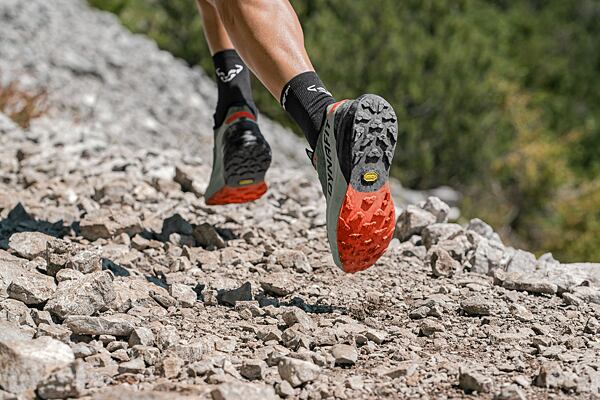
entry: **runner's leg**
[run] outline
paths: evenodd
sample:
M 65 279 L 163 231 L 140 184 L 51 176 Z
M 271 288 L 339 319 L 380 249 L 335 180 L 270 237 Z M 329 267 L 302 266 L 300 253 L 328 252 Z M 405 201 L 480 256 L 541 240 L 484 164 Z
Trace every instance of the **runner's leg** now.
M 335 101 L 315 72 L 304 46 L 303 32 L 296 13 L 288 0 L 211 0 L 216 7 L 227 32 L 236 49 L 258 78 L 298 124 L 303 131 L 311 148 L 315 148 L 327 107 Z
M 254 115 L 258 114 L 252 97 L 251 78 L 249 70 L 236 51 L 230 39 L 218 13 L 214 6 L 206 0 L 197 0 L 198 7 L 202 17 L 204 33 L 212 55 L 218 89 L 218 100 L 214 116 L 214 128 L 220 127 L 223 123 L 232 106 L 248 106 Z
M 202 22 L 205 38 L 208 44 L 212 56 L 213 55 L 218 52 L 229 49 L 235 49 L 231 41 L 215 7 L 207 0 L 197 0 L 198 9 L 202 18 Z

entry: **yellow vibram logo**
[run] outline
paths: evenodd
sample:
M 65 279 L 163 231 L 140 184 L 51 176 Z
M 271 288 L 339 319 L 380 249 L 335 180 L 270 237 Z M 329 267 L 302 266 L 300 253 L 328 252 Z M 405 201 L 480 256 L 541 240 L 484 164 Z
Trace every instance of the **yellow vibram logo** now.
M 239 185 L 246 185 L 254 183 L 254 179 L 243 179 L 238 182 Z
M 374 171 L 370 171 L 363 174 L 363 180 L 366 182 L 373 182 L 377 181 L 378 177 L 378 173 Z

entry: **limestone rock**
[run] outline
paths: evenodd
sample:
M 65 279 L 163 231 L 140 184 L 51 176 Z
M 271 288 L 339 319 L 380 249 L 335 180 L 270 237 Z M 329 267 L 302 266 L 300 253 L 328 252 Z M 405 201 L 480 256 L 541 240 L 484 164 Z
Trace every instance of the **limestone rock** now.
M 471 219 L 466 229 L 476 233 L 482 237 L 490 241 L 495 242 L 502 244 L 501 240 L 498 234 L 494 232 L 493 228 L 490 225 L 478 218 L 473 218 L 475 219 Z
M 297 324 L 306 330 L 311 330 L 315 325 L 311 318 L 305 311 L 297 307 L 293 307 L 283 312 L 282 317 L 286 325 L 290 327 Z
M 260 284 L 262 288 L 266 293 L 274 296 L 278 296 L 282 297 L 293 293 L 296 289 L 295 284 L 291 275 L 284 272 L 280 272 L 267 275 L 261 278 Z
M 70 342 L 70 337 L 72 332 L 64 326 L 52 324 L 40 323 L 37 328 L 36 337 L 48 336 L 67 344 Z
M 576 388 L 578 379 L 576 374 L 563 370 L 558 363 L 552 362 L 547 362 L 542 365 L 537 376 L 535 377 L 534 384 L 539 387 L 552 388 L 567 390 Z
M 295 250 L 277 250 L 272 254 L 276 257 L 277 263 L 278 263 L 285 268 L 290 268 L 300 272 L 308 273 L 312 272 L 312 268 L 305 254 L 299 251 Z
M 434 245 L 444 240 L 452 237 L 465 231 L 463 229 L 459 224 L 445 223 L 433 223 L 423 228 L 421 234 L 423 242 L 427 249 L 431 248 Z
M 102 335 L 125 336 L 129 336 L 134 328 L 134 320 L 132 317 L 125 315 L 121 316 L 115 315 L 111 315 L 95 317 L 82 315 L 71 315 L 66 318 L 64 322 L 65 324 L 73 333 L 87 335 Z
M 68 260 L 64 267 L 83 273 L 84 274 L 88 274 L 102 270 L 102 259 L 101 252 L 95 248 L 91 250 L 87 250 L 75 251 Z
M 499 392 L 495 394 L 493 400 L 526 400 L 527 398 L 525 394 L 522 389 L 515 384 L 510 384 L 512 385 L 507 385 L 501 388 Z
M 420 331 L 421 335 L 429 337 L 429 336 L 433 336 L 436 332 L 444 332 L 445 330 L 444 326 L 440 323 L 431 319 L 426 319 L 421 323 L 420 327 Z
M 495 307 L 494 303 L 483 298 L 478 296 L 475 296 L 464 299 L 460 304 L 465 313 L 471 316 L 485 316 L 490 315 L 494 312 Z
M 437 222 L 437 217 L 433 214 L 421 208 L 415 206 L 409 205 L 399 216 L 396 223 L 395 237 L 396 237 L 401 241 L 406 241 L 413 235 L 420 235 L 425 227 Z
M 102 268 L 102 259 L 101 252 L 98 248 L 87 249 L 75 244 L 58 239 L 54 239 L 47 242 L 47 246 L 45 254 L 45 258 L 47 265 L 47 274 L 54 276 L 60 271 L 66 268 L 74 270 L 84 274 L 100 271 Z
M 63 282 L 50 300 L 49 300 L 44 309 L 61 318 L 64 318 L 70 315 L 90 315 L 108 306 L 114 301 L 116 296 L 113 285 L 113 279 L 111 274 L 105 271 L 101 271 L 86 275 L 82 278 L 78 280 Z
M 54 238 L 41 232 L 22 232 L 20 233 L 16 233 L 11 236 L 9 240 L 9 248 L 22 257 L 31 260 L 44 254 L 48 241 Z
M 430 213 L 436 217 L 436 223 L 446 223 L 448 220 L 448 215 L 450 211 L 450 207 L 445 203 L 437 197 L 431 196 L 426 199 L 424 203 L 420 204 L 421 208 Z
M 20 393 L 28 389 L 34 388 L 52 372 L 68 365 L 75 359 L 71 348 L 65 344 L 49 337 L 43 337 L 31 340 L 7 340 L 0 338 L 0 387 L 12 393 Z
M 358 359 L 358 353 L 355 347 L 349 345 L 343 344 L 335 344 L 331 349 L 331 353 L 335 360 L 335 364 L 343 366 L 346 365 L 352 365 L 356 363 Z
M 143 327 L 137 327 L 132 330 L 128 343 L 130 347 L 138 345 L 147 346 L 153 346 L 155 340 L 153 332 L 149 328 Z
M 138 357 L 126 362 L 120 363 L 118 369 L 119 373 L 140 373 L 144 371 L 145 367 L 145 363 L 142 357 Z
M 464 391 L 468 393 L 473 392 L 484 393 L 488 393 L 492 390 L 493 382 L 490 378 L 482 374 L 475 372 L 467 370 L 461 370 L 459 376 L 459 385 Z
M 293 387 L 297 387 L 305 383 L 313 381 L 317 378 L 321 370 L 318 366 L 310 362 L 288 357 L 284 357 L 278 364 L 278 371 L 281 378 L 289 383 Z
M 57 282 L 61 282 L 73 280 L 77 280 L 83 277 L 82 273 L 73 269 L 67 268 L 58 271 L 55 276 Z
M 84 363 L 77 359 L 76 361 L 67 366 L 56 371 L 51 374 L 38 384 L 36 392 L 41 399 L 59 399 L 76 398 L 80 397 L 85 393 L 86 373 Z
M 172 326 L 164 326 L 156 333 L 156 344 L 160 349 L 164 350 L 169 348 L 179 343 L 180 337 L 178 333 L 176 328 Z
M 546 294 L 553 295 L 558 292 L 558 286 L 554 283 L 543 277 L 538 274 L 523 274 L 514 272 L 512 273 L 504 273 L 498 270 L 495 274 L 495 280 L 499 282 L 505 288 L 511 290 L 525 291 L 534 294 Z
M 141 357 L 147 365 L 152 366 L 158 363 L 161 355 L 159 348 L 148 346 L 136 345 L 131 348 L 131 353 L 132 357 L 136 358 Z
M 180 302 L 183 307 L 193 307 L 193 306 L 197 300 L 197 295 L 193 288 L 187 285 L 176 283 L 169 286 L 170 295 L 178 301 Z
M 0 250 L 0 299 L 7 298 L 7 288 L 17 276 L 21 275 L 25 270 L 24 266 L 26 262 L 26 260 L 13 256 L 3 250 Z
M 567 264 L 543 263 L 539 273 L 549 281 L 557 285 L 559 292 L 564 292 L 575 286 L 583 285 L 587 282 L 591 286 L 596 287 L 600 287 L 600 263 L 577 263 Z
M 31 327 L 36 326 L 34 322 L 29 309 L 23 302 L 17 300 L 11 299 L 7 299 L 0 302 L 0 321 L 5 320 L 3 321 L 11 322 L 18 325 L 26 325 Z
M 536 268 L 537 261 L 535 255 L 529 252 L 521 250 L 516 250 L 512 257 L 508 263 L 505 269 L 508 272 L 528 273 L 532 273 Z
M 130 236 L 134 236 L 142 231 L 140 219 L 133 214 L 112 210 L 110 209 L 100 209 L 87 214 L 80 222 L 81 235 L 90 241 L 94 241 L 101 238 L 107 239 L 118 235 L 122 233 L 126 233 Z
M 460 263 L 451 257 L 449 253 L 441 246 L 433 246 L 428 252 L 428 259 L 431 266 L 432 272 L 434 276 L 439 277 L 450 277 L 460 271 L 461 267 Z
M 232 383 L 223 383 L 216 387 L 211 393 L 212 399 L 215 400 L 275 400 L 279 398 L 274 392 L 273 387 L 260 384 L 230 382 Z
M 574 296 L 588 303 L 600 304 L 600 288 L 596 287 L 582 286 L 572 287 L 571 291 Z
M 266 365 L 264 361 L 260 360 L 252 359 L 250 360 L 245 360 L 240 368 L 240 374 L 245 378 L 249 380 L 253 380 L 262 379 Z
M 482 238 L 475 244 L 475 250 L 470 260 L 471 268 L 471 272 L 487 275 L 492 273 L 501 267 L 504 254 L 504 247 L 500 243 L 483 238 Z
M 57 288 L 53 278 L 34 271 L 24 271 L 22 274 L 14 278 L 7 290 L 9 297 L 14 299 L 19 300 L 28 305 L 35 305 L 43 303 L 53 296 Z
M 171 379 L 178 377 L 181 373 L 184 362 L 181 358 L 172 355 L 170 356 L 164 357 L 160 366 L 160 370 L 165 378 Z

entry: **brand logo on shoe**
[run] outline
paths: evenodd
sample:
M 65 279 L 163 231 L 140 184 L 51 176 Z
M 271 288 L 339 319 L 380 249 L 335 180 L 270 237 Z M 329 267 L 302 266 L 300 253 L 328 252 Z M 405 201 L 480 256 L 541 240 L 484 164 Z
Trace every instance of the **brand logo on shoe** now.
M 238 184 L 241 185 L 248 185 L 254 183 L 254 179 L 241 179 L 243 180 L 239 180 Z
M 316 85 L 312 85 L 308 87 L 307 88 L 308 91 L 318 92 L 326 94 L 330 96 L 332 96 L 332 94 L 323 87 L 316 87 Z
M 232 81 L 244 68 L 241 64 L 236 64 L 235 67 L 227 71 L 226 73 L 222 72 L 220 68 L 216 68 L 216 74 L 221 81 L 225 83 Z
M 378 177 L 378 173 L 375 171 L 368 171 L 363 174 L 363 181 L 371 183 L 377 181 Z
M 324 132 L 324 139 L 323 137 L 325 159 L 326 163 L 327 185 L 327 192 L 328 196 L 332 196 L 333 186 L 333 163 L 331 155 L 331 150 L 332 152 L 331 145 L 329 135 L 331 128 L 330 121 L 327 117 Z

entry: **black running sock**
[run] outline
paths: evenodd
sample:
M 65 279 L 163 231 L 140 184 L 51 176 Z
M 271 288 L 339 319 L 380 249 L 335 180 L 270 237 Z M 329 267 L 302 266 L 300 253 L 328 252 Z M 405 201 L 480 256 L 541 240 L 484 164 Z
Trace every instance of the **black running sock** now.
M 215 68 L 216 80 L 218 88 L 218 100 L 214 118 L 215 127 L 221 126 L 226 116 L 227 110 L 234 105 L 248 105 L 252 110 L 255 115 L 257 115 L 256 108 L 252 96 L 250 72 L 234 48 L 215 53 L 212 58 Z
M 331 94 L 326 90 L 324 85 L 316 73 L 311 71 L 300 74 L 291 79 L 284 87 L 281 94 L 280 102 L 282 106 L 293 118 L 303 131 L 310 146 L 314 151 L 320 131 L 325 118 L 327 106 L 335 102 Z

